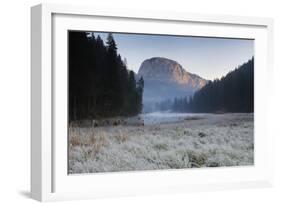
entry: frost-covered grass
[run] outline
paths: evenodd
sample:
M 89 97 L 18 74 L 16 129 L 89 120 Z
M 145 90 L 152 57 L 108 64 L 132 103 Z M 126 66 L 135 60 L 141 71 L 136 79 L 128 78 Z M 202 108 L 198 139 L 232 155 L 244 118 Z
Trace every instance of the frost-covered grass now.
M 69 173 L 75 173 L 109 172 L 118 171 L 165 169 L 200 167 L 207 167 L 230 166 L 252 165 L 254 161 L 253 122 L 253 114 L 206 114 L 187 118 L 179 122 L 170 123 L 152 124 L 141 126 L 123 126 L 107 127 L 85 128 L 73 127 L 69 128 Z
M 153 113 L 141 114 L 140 116 L 143 120 L 145 125 L 149 125 L 165 123 L 179 122 L 184 120 L 195 119 L 201 118 L 207 115 L 207 114 L 184 113 L 180 113 L 162 112 L 151 112 Z

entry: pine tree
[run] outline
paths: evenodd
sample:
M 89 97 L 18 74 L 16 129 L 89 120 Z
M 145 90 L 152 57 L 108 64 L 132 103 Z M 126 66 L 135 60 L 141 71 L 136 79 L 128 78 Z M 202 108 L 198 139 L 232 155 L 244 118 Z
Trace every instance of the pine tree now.
M 135 115 L 141 112 L 142 105 L 143 79 L 136 81 L 134 72 L 128 70 L 126 60 L 122 60 L 121 56 L 117 51 L 117 45 L 111 33 L 107 37 L 106 46 L 100 36 L 95 37 L 94 32 L 82 32 L 70 31 L 68 40 L 69 42 L 69 112 L 69 120 L 86 119 L 109 117 L 120 115 Z
M 138 81 L 137 84 L 137 103 L 136 107 L 137 105 L 136 111 L 137 109 L 137 113 L 141 113 L 143 104 L 142 103 L 142 98 L 144 86 L 144 81 L 142 76 Z

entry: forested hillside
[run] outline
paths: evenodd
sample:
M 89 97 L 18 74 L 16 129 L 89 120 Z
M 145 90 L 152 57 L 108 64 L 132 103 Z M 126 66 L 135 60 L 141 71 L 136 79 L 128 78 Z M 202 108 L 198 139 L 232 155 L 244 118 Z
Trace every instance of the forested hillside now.
M 180 112 L 199 112 L 203 113 L 214 112 L 254 112 L 254 57 L 252 59 L 240 66 L 236 69 L 228 73 L 225 77 L 211 81 L 201 89 L 196 92 L 192 97 L 188 98 L 176 98 L 173 103 L 172 110 Z
M 69 100 L 68 104 L 69 114 L 69 120 L 86 119 L 109 117 L 118 116 L 118 115 L 127 116 L 134 115 L 140 113 L 142 109 L 142 97 L 144 82 L 142 78 L 136 81 L 134 72 L 127 69 L 126 62 L 123 61 L 117 50 L 117 45 L 112 34 L 109 33 L 105 44 L 100 36 L 95 37 L 94 33 L 90 33 L 74 31 L 70 31 L 68 35 L 68 41 L 69 51 L 68 55 L 69 71 Z

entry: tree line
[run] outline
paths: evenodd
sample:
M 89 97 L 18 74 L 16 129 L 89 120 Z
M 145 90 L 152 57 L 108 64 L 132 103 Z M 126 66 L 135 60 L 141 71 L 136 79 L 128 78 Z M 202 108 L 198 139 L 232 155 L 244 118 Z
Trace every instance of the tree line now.
M 68 78 L 69 82 L 68 93 L 69 94 L 68 101 L 69 120 L 90 119 L 119 116 L 128 116 L 135 115 L 141 112 L 142 108 L 142 99 L 144 83 L 143 78 L 137 79 L 134 72 L 127 69 L 126 60 L 122 60 L 121 55 L 116 51 L 118 50 L 117 45 L 111 33 L 108 34 L 106 44 L 99 35 L 96 38 L 93 32 L 68 31 L 68 61 L 69 65 Z
M 214 81 L 210 81 L 202 88 L 189 97 L 178 97 L 173 100 L 172 104 L 168 100 L 158 103 L 160 110 L 165 109 L 171 110 L 177 112 L 212 113 L 237 112 L 254 112 L 254 57 L 247 62 L 230 72 L 225 76 L 220 79 L 215 79 Z

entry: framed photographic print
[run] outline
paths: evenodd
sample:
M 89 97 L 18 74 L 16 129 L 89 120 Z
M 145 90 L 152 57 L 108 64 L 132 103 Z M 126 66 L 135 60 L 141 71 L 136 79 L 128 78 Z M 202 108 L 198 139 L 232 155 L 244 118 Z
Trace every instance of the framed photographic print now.
M 219 189 L 272 186 L 272 136 L 268 128 L 268 108 L 267 91 L 271 88 L 270 79 L 272 64 L 272 19 L 263 18 L 219 16 L 139 11 L 128 11 L 48 4 L 32 7 L 32 114 L 31 189 L 32 197 L 42 201 L 101 197 L 127 195 L 185 191 L 198 191 Z

